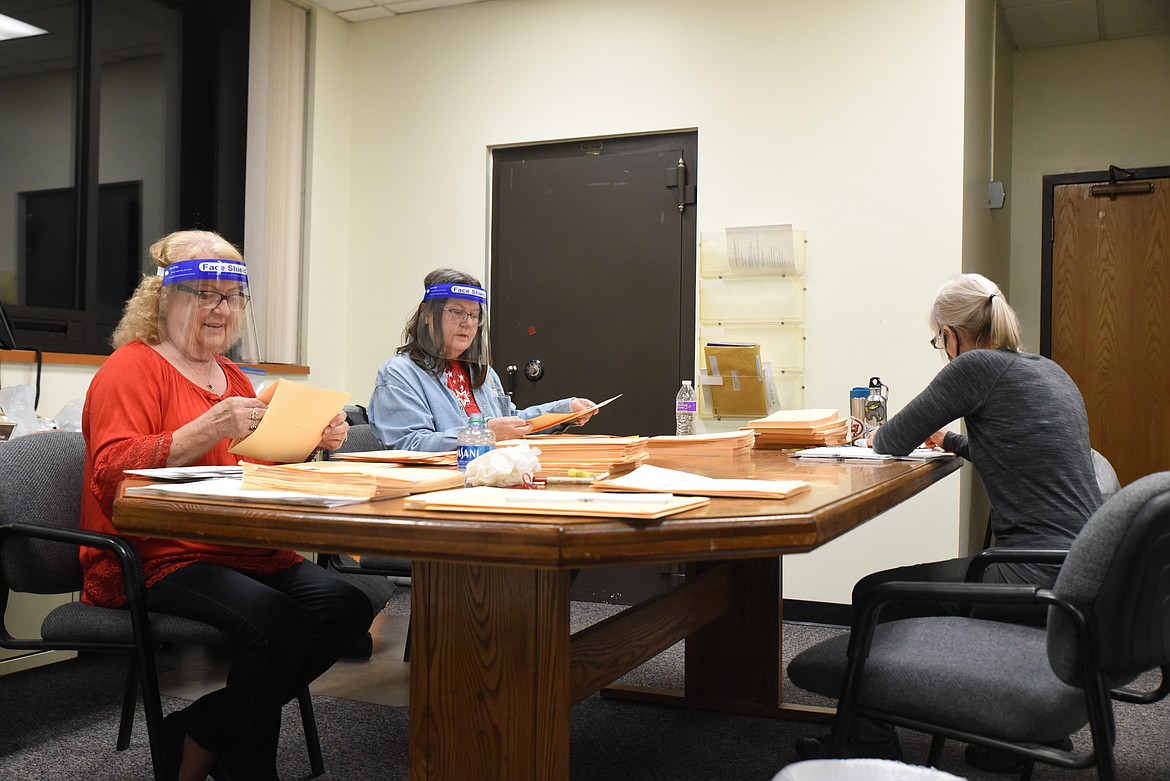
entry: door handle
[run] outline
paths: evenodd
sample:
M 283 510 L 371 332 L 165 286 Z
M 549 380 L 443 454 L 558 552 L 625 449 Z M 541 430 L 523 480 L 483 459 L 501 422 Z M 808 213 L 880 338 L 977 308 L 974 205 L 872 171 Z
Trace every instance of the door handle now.
M 518 371 L 518 367 L 514 365 L 508 365 L 506 368 L 506 373 L 508 376 L 508 388 L 507 392 L 510 398 L 515 394 L 516 375 Z

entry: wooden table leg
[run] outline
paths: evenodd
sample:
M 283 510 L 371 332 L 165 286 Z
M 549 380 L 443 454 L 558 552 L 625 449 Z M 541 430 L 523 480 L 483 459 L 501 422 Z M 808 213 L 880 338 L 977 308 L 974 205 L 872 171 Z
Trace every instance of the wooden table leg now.
M 782 654 L 783 629 L 782 590 L 782 559 L 778 557 L 731 561 L 733 586 L 730 611 L 687 639 L 685 650 L 685 699 L 696 705 L 795 720 L 831 723 L 836 709 L 783 702 L 784 672 Z M 699 565 L 699 571 L 710 565 Z
M 730 611 L 687 638 L 685 646 L 685 695 L 688 700 L 730 701 L 775 707 L 781 705 L 781 644 L 782 640 L 781 567 L 779 556 L 761 559 L 741 560 L 723 563 L 732 568 L 732 593 Z M 699 571 L 710 565 L 699 565 Z
M 721 603 L 726 605 L 723 613 L 687 636 L 685 646 L 685 676 L 683 691 L 665 691 L 633 686 L 611 685 L 601 692 L 608 697 L 822 723 L 830 723 L 836 712 L 831 708 L 783 702 L 781 565 L 778 557 L 693 565 L 688 568 L 688 579 L 693 579 L 715 568 L 725 569 L 729 593 Z
M 569 572 L 562 571 L 415 561 L 412 579 L 412 643 L 410 711 L 410 781 L 484 781 L 505 778 L 521 781 L 567 781 L 569 774 Z

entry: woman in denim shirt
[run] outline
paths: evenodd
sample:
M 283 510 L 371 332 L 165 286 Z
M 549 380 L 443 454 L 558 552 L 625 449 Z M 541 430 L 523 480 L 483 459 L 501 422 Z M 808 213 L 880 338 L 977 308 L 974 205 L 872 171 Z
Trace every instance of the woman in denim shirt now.
M 470 414 L 481 413 L 498 441 L 521 437 L 532 431 L 528 420 L 542 414 L 571 412 L 593 406 L 592 400 L 573 397 L 517 410 L 504 390 L 498 374 L 488 365 L 486 318 L 486 292 L 476 277 L 451 269 L 437 269 L 425 277 L 425 296 L 404 330 L 404 343 L 379 370 L 368 412 L 373 431 L 387 449 L 433 451 L 454 451 L 458 432 L 467 425 Z M 583 425 L 592 415 L 584 415 L 576 424 Z

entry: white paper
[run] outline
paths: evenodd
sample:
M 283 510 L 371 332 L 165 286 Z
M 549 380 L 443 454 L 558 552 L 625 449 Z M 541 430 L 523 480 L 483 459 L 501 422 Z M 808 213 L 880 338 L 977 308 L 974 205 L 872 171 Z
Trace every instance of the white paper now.
M 246 490 L 241 487 L 242 480 L 238 478 L 217 478 L 198 482 L 162 484 L 126 488 L 127 495 L 169 498 L 199 498 L 225 500 L 236 502 L 252 502 L 324 507 L 335 507 L 369 501 L 364 498 L 328 496 L 287 491 L 257 490 Z
M 896 456 L 878 453 L 871 448 L 848 445 L 828 446 L 810 448 L 796 452 L 792 456 L 800 458 L 836 460 L 856 460 L 873 461 L 896 460 L 910 460 L 915 461 L 954 457 L 954 453 L 930 448 L 918 448 L 903 456 Z
M 242 466 L 198 465 L 194 466 L 142 469 L 134 469 L 124 470 L 126 474 L 136 475 L 158 480 L 179 481 L 186 481 L 225 477 L 242 477 Z
M 787 481 L 723 478 L 712 478 L 679 470 L 675 470 L 643 464 L 627 474 L 594 486 L 603 491 L 609 486 L 637 490 L 670 491 L 681 493 L 724 496 L 739 493 L 756 495 L 767 493 L 785 494 L 808 485 L 807 481 L 793 480 Z

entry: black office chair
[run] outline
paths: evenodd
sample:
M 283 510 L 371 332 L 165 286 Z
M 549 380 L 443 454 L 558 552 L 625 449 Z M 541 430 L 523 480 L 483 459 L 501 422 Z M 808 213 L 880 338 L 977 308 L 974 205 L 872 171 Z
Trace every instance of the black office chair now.
M 392 591 L 384 587 L 387 581 L 397 586 L 409 587 L 412 570 L 411 560 L 382 556 L 363 555 L 357 558 L 344 555 L 328 553 L 318 555 L 318 563 L 342 574 L 357 577 L 353 582 L 367 592 L 376 610 L 381 610 Z M 383 445 L 377 438 L 369 423 L 351 423 L 345 443 L 332 453 L 347 452 L 362 452 L 383 449 Z M 408 627 L 403 660 L 410 661 L 410 631 Z M 354 420 L 354 413 L 347 407 L 347 416 L 350 421 Z M 368 580 L 372 577 L 378 581 Z
M 1116 736 L 1111 699 L 1153 703 L 1170 692 L 1170 582 L 1163 574 L 1170 569 L 1170 471 L 1137 480 L 1111 497 L 1090 519 L 1068 552 L 1052 590 L 1024 585 L 887 583 L 879 586 L 857 610 L 852 631 L 800 653 L 789 666 L 789 678 L 801 687 L 840 699 L 831 755 L 841 757 L 854 715 L 869 717 L 934 735 L 928 765 L 936 765 L 947 737 L 1013 753 L 1024 759 L 1022 779 L 1029 779 L 1034 760 L 1068 768 L 1097 767 L 1099 779 L 1110 781 L 1115 775 L 1113 748 Z M 1049 619 L 1046 628 L 961 617 L 924 617 L 877 623 L 883 605 L 897 601 L 944 601 L 983 604 L 1048 605 Z M 1081 753 L 1052 747 L 1087 723 L 1091 729 L 1093 750 Z M 1161 685 L 1150 691 L 1120 689 L 1145 672 L 1161 669 Z
M 43 621 L 40 638 L 14 638 L 0 621 L 0 647 L 21 650 L 124 651 L 130 654 L 117 747 L 118 751 L 128 749 L 140 686 L 155 779 L 165 779 L 161 705 L 154 653 L 182 643 L 230 648 L 234 643 L 232 636 L 210 625 L 180 617 L 145 610 L 145 580 L 139 555 L 123 538 L 79 529 L 85 444 L 81 433 L 47 432 L 22 437 L 0 446 L 0 562 L 0 620 L 7 611 L 8 590 L 40 594 L 68 594 L 81 591 L 82 579 L 78 546 L 84 545 L 110 551 L 117 557 L 123 572 L 127 604 L 125 609 L 96 607 L 76 601 L 54 608 Z M 308 688 L 298 694 L 313 777 L 323 774 L 324 769 L 316 723 Z

